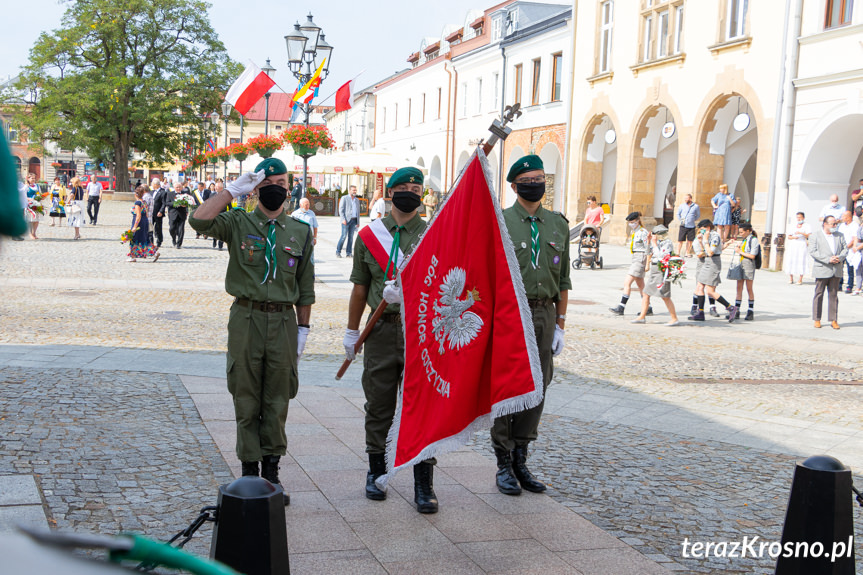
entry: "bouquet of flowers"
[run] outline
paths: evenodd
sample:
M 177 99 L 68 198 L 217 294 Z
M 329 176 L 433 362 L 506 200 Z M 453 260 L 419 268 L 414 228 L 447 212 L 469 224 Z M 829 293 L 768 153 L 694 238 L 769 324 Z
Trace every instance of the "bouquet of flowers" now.
M 656 287 L 660 289 L 665 282 L 670 282 L 673 284 L 681 285 L 686 276 L 685 271 L 686 265 L 682 257 L 670 254 L 666 254 L 658 263 L 659 268 L 663 275 L 663 282 Z
M 183 193 L 175 196 L 175 199 L 172 205 L 176 208 L 188 208 L 192 207 L 196 205 L 195 200 L 191 195 Z
M 121 243 L 130 243 L 134 235 L 134 233 L 132 229 L 124 231 L 121 235 Z

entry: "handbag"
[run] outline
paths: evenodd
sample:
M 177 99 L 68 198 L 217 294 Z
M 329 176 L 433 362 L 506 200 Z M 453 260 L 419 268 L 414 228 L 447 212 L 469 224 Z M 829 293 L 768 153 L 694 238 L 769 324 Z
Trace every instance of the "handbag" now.
M 81 213 L 82 209 L 78 203 L 74 202 L 68 206 L 68 213 L 71 215 L 76 215 Z

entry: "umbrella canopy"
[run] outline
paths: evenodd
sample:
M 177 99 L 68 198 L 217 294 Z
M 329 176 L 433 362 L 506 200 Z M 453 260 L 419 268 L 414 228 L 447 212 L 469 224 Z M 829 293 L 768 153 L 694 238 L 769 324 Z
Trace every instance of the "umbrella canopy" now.
M 317 173 L 352 174 L 367 174 L 371 173 L 390 174 L 403 167 L 415 167 L 427 175 L 428 169 L 398 157 L 388 152 L 380 150 L 370 150 L 366 151 L 348 151 L 325 155 L 317 155 L 309 159 L 308 171 Z

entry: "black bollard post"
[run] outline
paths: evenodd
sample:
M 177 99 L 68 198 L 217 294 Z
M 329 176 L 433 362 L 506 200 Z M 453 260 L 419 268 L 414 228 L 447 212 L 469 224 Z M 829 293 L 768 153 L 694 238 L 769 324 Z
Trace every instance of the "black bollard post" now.
M 218 512 L 211 545 L 210 556 L 247 575 L 290 575 L 285 516 L 283 488 L 259 477 L 246 476 L 219 487 Z
M 853 545 L 852 482 L 851 471 L 835 458 L 827 456 L 813 456 L 796 465 L 781 541 L 782 549 L 777 559 L 775 575 L 854 575 L 855 570 Z

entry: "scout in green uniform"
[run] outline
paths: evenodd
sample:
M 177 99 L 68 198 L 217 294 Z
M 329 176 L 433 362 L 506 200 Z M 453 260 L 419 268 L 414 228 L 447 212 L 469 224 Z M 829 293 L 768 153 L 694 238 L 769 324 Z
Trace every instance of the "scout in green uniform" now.
M 568 222 L 562 214 L 544 209 L 540 204 L 545 191 L 545 175 L 542 161 L 537 155 L 528 155 L 515 162 L 508 172 L 507 179 L 518 196 L 516 203 L 503 211 L 505 224 L 515 249 L 532 317 L 540 359 L 544 390 L 548 388 L 553 372 L 552 357 L 562 352 L 564 344 L 564 329 L 570 282 L 569 235 Z M 534 477 L 526 465 L 528 443 L 537 438 L 538 427 L 544 403 L 528 410 L 495 419 L 490 434 L 498 465 L 496 483 L 500 492 L 510 495 L 520 495 L 522 488 L 534 492 L 546 491 L 546 486 Z
M 227 380 L 234 402 L 237 425 L 237 455 L 242 463 L 242 475 L 259 475 L 258 463 L 262 461 L 261 476 L 273 483 L 279 483 L 278 466 L 280 458 L 286 451 L 285 425 L 289 399 L 295 397 L 298 389 L 297 362 L 303 351 L 308 334 L 311 306 L 315 302 L 312 230 L 307 224 L 289 217 L 282 208 L 287 194 L 287 169 L 281 160 L 270 158 L 259 163 L 253 173 L 243 174 L 223 191 L 211 197 L 195 211 L 189 222 L 196 231 L 228 244 L 229 260 L 225 281 L 226 291 L 235 298 L 230 311 L 228 327 Z M 257 208 L 251 213 L 241 210 L 225 211 L 235 197 L 257 191 L 259 200 Z M 289 495 L 285 493 L 285 503 L 289 504 Z
M 353 361 L 355 354 L 354 348 L 359 336 L 360 321 L 367 304 L 373 312 L 384 299 L 389 303 L 383 316 L 376 324 L 366 341 L 362 382 L 366 399 L 365 412 L 366 451 L 370 457 L 366 483 L 366 497 L 373 500 L 385 500 L 386 492 L 375 486 L 375 480 L 386 473 L 385 453 L 387 436 L 395 412 L 398 391 L 404 366 L 404 338 L 401 316 L 401 292 L 391 282 L 387 283 L 386 267 L 394 265 L 395 254 L 387 262 L 376 260 L 361 233 L 355 244 L 352 273 L 350 279 L 354 286 L 350 297 L 348 322 L 344 342 L 346 356 Z M 417 210 L 421 202 L 423 175 L 417 168 L 402 168 L 393 174 L 386 186 L 392 191 L 393 208 L 390 214 L 379 220 L 385 228 L 383 241 L 389 245 L 380 244 L 385 253 L 390 253 L 394 240 L 405 256 L 413 250 L 426 225 Z M 415 497 L 418 511 L 422 513 L 436 513 L 439 507 L 433 488 L 433 459 L 414 465 Z

